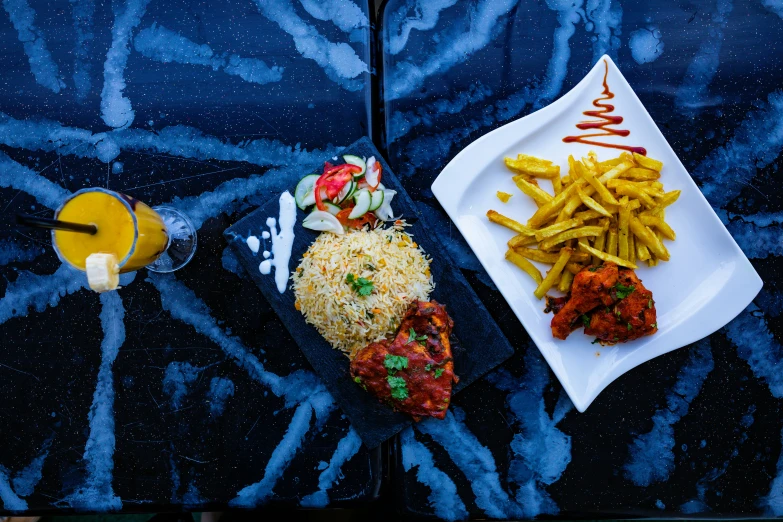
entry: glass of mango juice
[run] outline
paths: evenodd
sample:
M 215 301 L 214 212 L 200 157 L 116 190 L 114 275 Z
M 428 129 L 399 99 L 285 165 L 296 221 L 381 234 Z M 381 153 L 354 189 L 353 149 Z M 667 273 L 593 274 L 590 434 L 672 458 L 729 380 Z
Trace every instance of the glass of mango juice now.
M 55 219 L 67 222 L 94 225 L 97 230 L 93 235 L 64 230 L 52 230 L 52 238 L 55 251 L 62 261 L 82 271 L 88 271 L 88 257 L 94 254 L 106 254 L 113 255 L 121 273 L 131 272 L 144 267 L 155 272 L 172 272 L 186 265 L 194 255 L 196 247 L 196 229 L 188 217 L 175 208 L 162 206 L 152 208 L 139 200 L 121 193 L 101 188 L 88 188 L 76 192 L 64 202 L 56 212 Z

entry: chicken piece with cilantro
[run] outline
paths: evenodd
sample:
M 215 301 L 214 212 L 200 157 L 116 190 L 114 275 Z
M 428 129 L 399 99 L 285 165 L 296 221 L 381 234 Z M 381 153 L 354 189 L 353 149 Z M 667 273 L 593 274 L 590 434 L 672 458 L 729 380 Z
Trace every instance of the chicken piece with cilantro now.
M 444 418 L 451 399 L 452 385 L 459 380 L 454 373 L 454 365 L 449 336 L 454 325 L 443 306 L 434 301 L 416 301 L 410 305 L 397 330 L 393 339 L 372 343 L 358 352 L 350 365 L 353 380 L 396 410 L 409 414 L 416 420 L 426 417 Z

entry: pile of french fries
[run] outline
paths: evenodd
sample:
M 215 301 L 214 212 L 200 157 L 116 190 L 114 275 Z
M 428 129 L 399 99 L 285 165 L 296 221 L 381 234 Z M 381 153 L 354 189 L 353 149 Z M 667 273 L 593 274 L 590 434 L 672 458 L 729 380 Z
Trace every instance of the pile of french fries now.
M 569 174 L 561 178 L 560 167 L 550 161 L 522 154 L 515 158 L 505 158 L 505 164 L 514 174 L 513 181 L 522 192 L 532 198 L 539 208 L 525 225 L 494 210 L 487 211 L 488 219 L 518 233 L 508 243 L 507 259 L 530 275 L 538 285 L 534 293 L 539 300 L 553 287 L 565 293 L 569 291 L 575 274 L 587 266 L 610 262 L 635 270 L 638 262 L 645 262 L 651 267 L 671 257 L 662 239 L 675 240 L 675 232 L 665 221 L 665 209 L 679 198 L 680 190 L 665 192 L 659 178 L 664 163 L 642 155 L 623 152 L 619 157 L 599 162 L 596 154 L 592 151 L 579 162 L 569 155 Z M 553 265 L 544 278 L 530 260 Z M 550 179 L 554 190 L 553 195 L 539 187 L 537 179 Z

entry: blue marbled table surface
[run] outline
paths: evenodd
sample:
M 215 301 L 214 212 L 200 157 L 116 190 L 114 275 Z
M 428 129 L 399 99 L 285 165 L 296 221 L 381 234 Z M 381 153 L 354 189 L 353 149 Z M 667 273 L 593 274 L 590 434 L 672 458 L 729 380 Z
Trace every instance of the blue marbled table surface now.
M 783 5 L 779 0 L 680 2 L 457 0 L 389 0 L 376 21 L 366 3 L 341 0 L 168 1 L 2 0 L 0 19 L 0 216 L 0 335 L 0 513 L 127 510 L 248 508 L 271 504 L 318 507 L 351 505 L 376 498 L 383 474 L 382 453 L 361 447 L 355 434 L 220 237 L 226 227 L 301 176 L 306 166 L 371 132 L 435 231 L 517 349 L 514 359 L 458 396 L 445 422 L 421 422 L 392 443 L 396 501 L 401 513 L 453 519 L 553 516 L 778 516 L 783 514 L 783 495 L 780 268 L 783 192 L 777 188 L 783 137 Z M 610 386 L 583 415 L 575 411 L 548 367 L 428 189 L 442 167 L 472 139 L 553 101 L 574 86 L 604 52 L 610 54 L 764 281 L 764 289 L 746 311 L 716 335 L 638 367 Z M 152 204 L 170 203 L 188 213 L 199 229 L 199 249 L 191 265 L 174 275 L 154 276 L 144 271 L 123 277 L 124 289 L 100 297 L 85 289 L 85 280 L 58 262 L 46 235 L 13 229 L 15 212 L 50 214 L 70 192 L 95 185 L 123 191 Z

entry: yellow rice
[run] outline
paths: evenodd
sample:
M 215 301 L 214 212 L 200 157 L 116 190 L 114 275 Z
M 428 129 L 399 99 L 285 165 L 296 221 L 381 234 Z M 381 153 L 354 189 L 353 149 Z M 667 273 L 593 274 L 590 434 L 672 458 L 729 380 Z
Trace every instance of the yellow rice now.
M 392 228 L 348 232 L 343 235 L 322 233 L 310 247 L 292 276 L 296 307 L 330 344 L 352 358 L 356 352 L 371 342 L 382 340 L 395 331 L 410 302 L 417 300 L 427 300 L 434 286 L 430 272 L 430 260 L 409 234 L 404 231 L 400 224 Z M 373 293 L 368 296 L 360 296 L 346 280 L 348 273 L 373 281 Z

